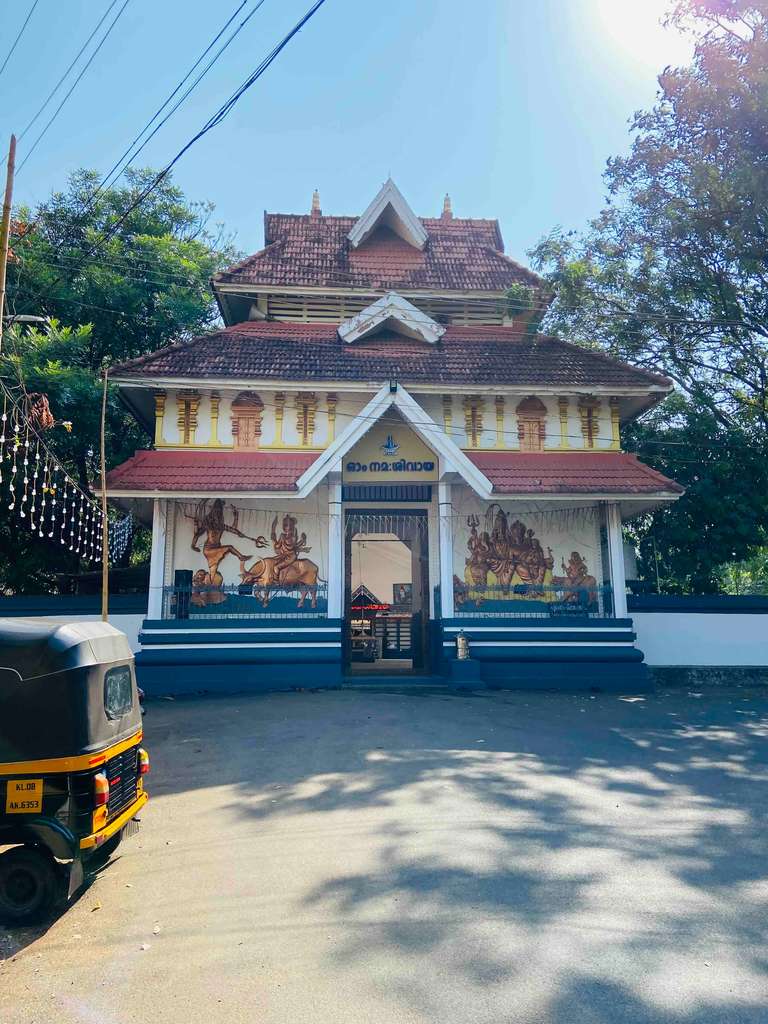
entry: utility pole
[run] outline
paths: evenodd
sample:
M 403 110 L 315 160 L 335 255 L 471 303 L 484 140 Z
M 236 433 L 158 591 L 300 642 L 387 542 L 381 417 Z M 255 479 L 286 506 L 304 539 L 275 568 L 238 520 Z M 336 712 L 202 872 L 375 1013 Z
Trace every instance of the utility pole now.
M 15 163 L 16 137 L 12 134 L 10 140 L 2 218 L 0 225 L 0 355 L 2 351 L 3 329 L 4 323 L 6 286 L 6 275 L 13 187 Z
M 106 411 L 108 391 L 108 367 L 104 365 L 100 433 L 100 466 L 101 488 L 102 528 L 102 599 L 101 612 L 103 621 L 107 622 L 109 617 L 108 610 L 109 576 L 109 537 L 106 478 L 106 462 L 105 453 L 106 441 L 105 437 L 106 429 Z

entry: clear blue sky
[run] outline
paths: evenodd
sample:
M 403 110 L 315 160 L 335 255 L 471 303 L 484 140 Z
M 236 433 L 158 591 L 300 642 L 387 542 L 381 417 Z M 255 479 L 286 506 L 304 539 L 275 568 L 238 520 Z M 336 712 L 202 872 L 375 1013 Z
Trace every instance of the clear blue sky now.
M 600 176 L 608 157 L 628 149 L 627 123 L 634 110 L 652 104 L 657 74 L 665 64 L 683 62 L 690 51 L 688 41 L 658 25 L 665 0 L 329 0 L 224 123 L 186 154 L 174 177 L 191 198 L 210 199 L 242 250 L 254 251 L 262 245 L 262 211 L 307 212 L 314 186 L 320 189 L 324 213 L 360 213 L 390 172 L 419 216 L 438 215 L 445 191 L 451 194 L 456 216 L 499 217 L 508 253 L 518 258 L 555 224 L 579 228 L 600 210 L 604 192 Z M 43 141 L 18 176 L 15 199 L 30 204 L 42 199 L 78 165 L 107 170 L 236 7 L 236 0 L 133 0 Z M 107 7 L 108 0 L 40 0 L 21 42 L 0 80 L 0 144 L 5 148 L 11 129 L 20 133 Z M 218 65 L 141 156 L 142 165 L 162 166 L 206 119 L 309 6 L 311 0 L 267 0 Z M 1 61 L 32 1 L 18 0 L 5 11 Z M 47 111 L 20 145 L 18 161 L 48 117 Z

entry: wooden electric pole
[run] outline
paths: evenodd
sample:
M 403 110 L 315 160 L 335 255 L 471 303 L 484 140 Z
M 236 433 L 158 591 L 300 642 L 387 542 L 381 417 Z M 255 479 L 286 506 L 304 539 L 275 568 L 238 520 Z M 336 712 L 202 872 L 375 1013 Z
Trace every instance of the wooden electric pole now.
M 6 279 L 12 199 L 15 163 L 16 137 L 12 134 L 10 139 L 5 190 L 2 217 L 0 224 L 0 354 L 2 351 L 3 330 L 5 311 Z
M 103 389 L 101 414 L 100 447 L 101 492 L 102 524 L 102 620 L 108 622 L 108 613 L 109 567 L 107 489 L 106 484 L 106 459 L 105 454 L 106 442 L 105 438 L 106 428 L 106 410 L 108 391 L 108 369 L 105 365 L 103 372 Z

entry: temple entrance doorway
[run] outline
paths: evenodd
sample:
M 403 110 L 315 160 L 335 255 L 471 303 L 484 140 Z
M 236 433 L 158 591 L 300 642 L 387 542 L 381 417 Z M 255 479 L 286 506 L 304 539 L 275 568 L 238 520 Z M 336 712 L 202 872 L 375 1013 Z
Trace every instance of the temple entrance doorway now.
M 421 511 L 354 510 L 346 512 L 344 653 L 346 670 L 352 674 L 394 674 L 424 671 L 426 667 L 429 600 L 427 516 Z

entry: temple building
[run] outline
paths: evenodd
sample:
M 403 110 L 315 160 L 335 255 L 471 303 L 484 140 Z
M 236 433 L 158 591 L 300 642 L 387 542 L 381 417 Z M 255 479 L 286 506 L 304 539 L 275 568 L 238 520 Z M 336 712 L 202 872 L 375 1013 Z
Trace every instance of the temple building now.
M 671 380 L 536 330 L 550 297 L 540 277 L 505 255 L 498 221 L 454 217 L 448 197 L 438 218 L 417 217 L 390 179 L 360 216 L 324 215 L 316 192 L 307 214 L 265 214 L 265 248 L 213 278 L 212 285 L 225 326 L 117 366 L 111 372 L 125 402 L 154 442 L 108 475 L 109 496 L 152 527 L 150 594 L 138 661 L 143 686 L 178 689 L 336 685 L 353 673 L 408 674 L 501 686 L 567 687 L 643 681 L 645 668 L 627 612 L 622 522 L 680 497 L 681 487 L 622 450 L 621 428 L 668 395 Z M 469 659 L 457 658 L 457 636 L 468 639 Z

